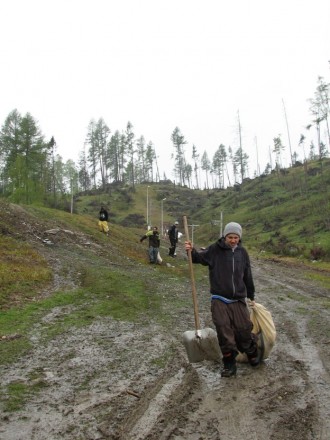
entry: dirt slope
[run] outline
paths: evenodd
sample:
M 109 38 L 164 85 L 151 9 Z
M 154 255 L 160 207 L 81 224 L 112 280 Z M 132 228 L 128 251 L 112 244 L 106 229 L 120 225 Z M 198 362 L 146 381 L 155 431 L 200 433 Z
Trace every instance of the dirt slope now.
M 326 440 L 330 438 L 330 413 L 329 292 L 305 280 L 302 267 L 285 267 L 277 262 L 252 261 L 258 301 L 272 312 L 277 331 L 277 341 L 269 359 L 256 370 L 245 364 L 240 364 L 236 378 L 220 378 L 220 364 L 205 361 L 198 364 L 189 364 L 181 339 L 182 332 L 194 329 L 189 277 L 185 280 L 174 276 L 169 266 L 155 288 L 155 294 L 165 297 L 164 316 L 170 313 L 175 323 L 167 328 L 155 320 L 137 324 L 123 323 L 107 318 L 100 319 L 87 328 L 72 331 L 44 346 L 41 337 L 43 327 L 71 311 L 66 307 L 56 307 L 31 330 L 30 337 L 34 347 L 33 351 L 14 365 L 1 367 L 0 374 L 2 386 L 17 381 L 38 381 L 45 386 L 21 411 L 13 413 L 0 412 L 0 439 L 5 440 L 76 440 L 80 439 L 155 440 L 266 440 L 311 439 Z M 23 216 L 28 230 L 33 232 L 30 237 L 54 266 L 56 287 L 79 283 L 79 267 L 75 267 L 75 261 L 80 262 L 83 247 L 88 238 L 81 235 L 72 238 L 69 247 L 64 239 L 57 253 L 40 239 L 46 225 L 31 225 Z M 212 326 L 210 319 L 207 276 L 198 285 L 200 313 L 203 326 Z M 128 266 L 140 277 L 152 276 L 153 271 L 160 269 L 127 261 Z M 182 300 L 182 306 L 174 315 L 170 305 L 173 300 Z M 102 255 L 102 249 L 95 243 L 88 246 Z M 178 261 L 185 259 L 183 251 L 179 249 Z M 70 270 L 62 270 L 70 264 Z

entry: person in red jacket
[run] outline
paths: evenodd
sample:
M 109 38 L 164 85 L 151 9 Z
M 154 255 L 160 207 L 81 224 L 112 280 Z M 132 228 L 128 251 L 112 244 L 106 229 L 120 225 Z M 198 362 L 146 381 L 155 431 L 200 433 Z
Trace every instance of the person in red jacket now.
M 191 250 L 192 262 L 208 266 L 211 298 L 211 307 L 212 319 L 216 329 L 223 362 L 222 378 L 236 375 L 237 368 L 236 363 L 236 357 L 239 352 L 247 354 L 250 365 L 255 366 L 259 365 L 261 354 L 258 349 L 256 336 L 252 332 L 253 325 L 247 308 L 246 298 L 250 299 L 254 305 L 255 290 L 248 251 L 241 245 L 242 229 L 241 225 L 235 222 L 230 222 L 225 226 L 223 236 L 216 242 L 198 252 L 189 241 L 185 241 L 185 250 Z

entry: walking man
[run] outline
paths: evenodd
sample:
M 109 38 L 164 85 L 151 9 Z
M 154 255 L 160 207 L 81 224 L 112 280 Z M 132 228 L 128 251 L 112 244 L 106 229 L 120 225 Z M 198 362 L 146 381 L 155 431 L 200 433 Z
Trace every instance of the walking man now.
M 169 228 L 168 233 L 169 239 L 170 241 L 169 256 L 174 257 L 172 258 L 176 257 L 176 248 L 178 240 L 178 225 L 179 225 L 178 221 L 174 221 L 176 222 Z
M 148 251 L 149 259 L 150 264 L 157 264 L 158 260 L 157 261 L 159 251 L 160 243 L 160 238 L 158 229 L 155 225 L 151 230 L 146 232 L 140 239 L 141 244 L 147 237 L 149 240 L 149 247 Z
M 256 367 L 260 362 L 260 353 L 257 344 L 257 337 L 252 332 L 253 325 L 250 319 L 246 298 L 250 299 L 254 305 L 255 290 L 248 253 L 241 243 L 242 229 L 237 222 L 230 222 L 225 227 L 223 235 L 219 240 L 203 250 L 197 251 L 189 240 L 185 242 L 185 250 L 191 250 L 192 262 L 201 264 L 209 267 L 209 273 L 211 300 L 211 310 L 213 322 L 216 328 L 220 348 L 223 358 L 223 369 L 221 373 L 222 378 L 236 375 L 236 357 L 239 352 L 246 353 L 251 366 Z
M 102 204 L 99 214 L 99 220 L 98 224 L 99 226 L 99 230 L 107 235 L 108 235 L 109 231 L 108 222 L 108 213 L 104 206 Z

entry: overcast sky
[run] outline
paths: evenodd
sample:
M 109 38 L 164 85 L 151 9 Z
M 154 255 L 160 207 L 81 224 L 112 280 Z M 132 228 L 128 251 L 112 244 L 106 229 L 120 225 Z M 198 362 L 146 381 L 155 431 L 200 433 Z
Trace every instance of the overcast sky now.
M 0 125 L 12 110 L 16 109 L 23 115 L 28 111 L 39 123 L 40 129 L 47 139 L 54 135 L 59 153 L 65 159 L 78 160 L 78 154 L 83 148 L 89 122 L 102 117 L 112 132 L 125 130 L 129 120 L 137 138 L 142 135 L 155 146 L 161 174 L 165 171 L 169 179 L 173 163 L 169 159 L 174 151 L 171 141 L 171 133 L 177 125 L 187 141 L 186 158 L 190 162 L 193 143 L 201 156 L 205 149 L 211 158 L 221 143 L 236 150 L 239 145 L 237 116 L 239 111 L 242 133 L 242 148 L 249 156 L 251 178 L 256 167 L 256 149 L 262 171 L 269 160 L 269 149 L 273 144 L 273 138 L 281 134 L 284 145 L 288 145 L 284 107 L 286 111 L 292 148 L 304 157 L 298 146 L 300 135 L 311 120 L 308 99 L 313 98 L 319 75 L 330 83 L 330 0 L 203 0 L 169 0 L 162 2 L 155 0 L 13 0 L 0 2 L 0 52 L 1 61 L 0 102 Z

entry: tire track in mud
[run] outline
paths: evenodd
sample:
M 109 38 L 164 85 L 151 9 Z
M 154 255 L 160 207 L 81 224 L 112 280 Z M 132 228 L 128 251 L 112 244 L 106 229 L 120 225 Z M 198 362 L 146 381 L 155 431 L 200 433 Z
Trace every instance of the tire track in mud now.
M 142 431 L 140 438 L 152 440 L 186 439 L 221 440 L 235 440 L 243 438 L 247 440 L 263 440 L 267 438 L 274 440 L 294 439 L 307 440 L 313 439 L 328 440 L 330 431 L 329 392 L 329 375 L 320 355 L 319 348 L 308 330 L 309 303 L 303 299 L 309 298 L 311 289 L 314 297 L 318 295 L 308 285 L 304 285 L 303 280 L 299 280 L 298 286 L 294 281 L 295 272 L 278 272 L 272 265 L 256 270 L 255 279 L 259 289 L 258 300 L 272 311 L 278 334 L 276 345 L 269 359 L 259 368 L 254 370 L 247 364 L 240 365 L 236 379 L 221 379 L 218 364 L 205 362 L 188 366 L 196 379 L 190 383 L 185 392 L 181 391 L 181 400 L 172 395 L 157 409 L 157 398 L 149 403 L 160 417 L 153 417 L 154 426 L 148 425 L 147 431 Z M 150 411 L 149 407 L 136 426 L 142 427 Z M 302 301 L 291 299 L 291 292 L 302 297 Z M 177 390 L 175 386 L 171 391 L 175 394 Z M 328 312 L 323 310 L 325 320 Z M 324 297 L 323 290 L 319 296 Z
M 146 409 L 138 419 L 137 422 L 129 432 L 124 435 L 127 440 L 141 440 L 147 438 L 148 434 L 149 434 L 159 418 L 162 414 L 166 406 L 168 406 L 172 396 L 178 393 L 177 389 L 181 386 L 185 375 L 185 371 L 182 367 L 179 371 L 166 382 L 152 399 L 148 398 L 148 404 Z
M 322 332 L 328 333 L 329 329 L 329 311 L 321 306 L 323 297 L 329 297 L 325 289 L 317 288 L 311 283 L 304 279 L 303 272 L 299 273 L 283 267 L 279 274 L 275 276 L 273 271 L 269 276 L 265 270 L 258 278 L 259 285 L 267 290 L 271 290 L 269 286 L 275 288 L 275 295 L 266 297 L 265 301 L 273 312 L 278 334 L 277 349 L 273 354 L 278 356 L 277 363 L 287 369 L 287 376 L 291 378 L 291 382 L 296 386 L 295 393 L 297 398 L 295 404 L 295 412 L 288 412 L 287 417 L 281 417 L 282 431 L 288 426 L 288 435 L 293 422 L 297 430 L 300 424 L 300 438 L 307 438 L 326 439 L 330 437 L 330 414 L 329 399 L 330 393 L 328 364 L 324 360 L 324 349 L 320 341 Z M 319 331 L 312 331 L 310 321 L 314 318 L 313 313 L 316 309 L 321 326 L 323 322 L 327 325 Z M 309 425 L 310 437 L 309 437 L 305 427 Z M 322 300 L 318 306 L 318 299 Z

